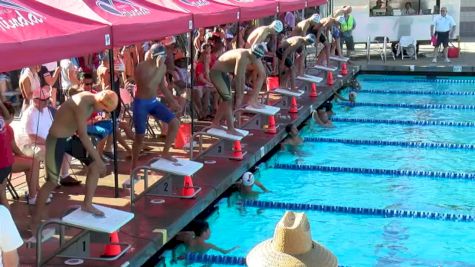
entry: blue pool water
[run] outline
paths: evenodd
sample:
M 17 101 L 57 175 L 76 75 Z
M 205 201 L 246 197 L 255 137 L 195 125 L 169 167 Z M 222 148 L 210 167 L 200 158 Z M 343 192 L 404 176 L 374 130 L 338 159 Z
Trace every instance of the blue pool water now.
M 345 167 L 475 173 L 475 150 L 460 150 L 359 145 L 321 142 L 317 143 L 306 143 L 301 149 L 303 156 L 296 156 L 286 152 L 279 152 L 261 166 L 255 176 L 273 192 L 260 194 L 257 200 L 371 208 L 408 210 L 475 215 L 475 181 L 438 178 L 381 175 L 276 169 L 275 165 L 281 163 Z M 339 264 L 349 266 L 475 266 L 475 223 L 407 218 L 384 218 L 375 216 L 307 211 L 313 238 L 331 250 L 338 258 Z M 212 233 L 209 242 L 226 249 L 240 244 L 240 248 L 229 255 L 244 256 L 258 243 L 272 237 L 275 225 L 283 214 L 283 210 L 251 208 L 242 206 L 243 197 L 236 193 L 218 203 L 218 210 L 208 220 Z M 445 143 L 475 144 L 475 127 L 470 128 L 352 123 L 335 123 L 335 128 L 322 129 L 310 121 L 301 132 L 302 137 L 318 137 L 369 140 L 413 141 Z M 350 109 L 334 104 L 334 110 L 339 118 L 370 118 L 416 120 L 473 121 L 475 110 L 424 110 L 400 108 L 356 107 Z M 475 91 L 475 83 L 438 83 L 418 77 L 402 76 L 360 75 L 359 79 L 364 89 Z M 358 102 L 386 103 L 455 104 L 475 105 L 475 96 L 433 96 L 360 93 L 357 98 Z M 379 81 L 383 79 L 396 79 L 400 81 Z M 471 80 L 475 78 L 453 78 Z

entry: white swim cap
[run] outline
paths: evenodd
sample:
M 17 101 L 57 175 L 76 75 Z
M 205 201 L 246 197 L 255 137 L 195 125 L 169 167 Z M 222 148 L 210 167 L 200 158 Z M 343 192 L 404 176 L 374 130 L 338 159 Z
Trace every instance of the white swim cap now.
M 275 31 L 275 32 L 279 33 L 283 31 L 283 23 L 279 20 L 274 20 L 271 24 L 271 25 Z
M 311 16 L 312 21 L 314 21 L 316 23 L 320 23 L 321 18 L 319 14 L 316 13 Z
M 357 94 L 355 91 L 351 91 L 349 94 L 349 96 L 351 96 L 355 98 L 356 98 Z
M 242 177 L 242 182 L 244 186 L 251 186 L 253 185 L 255 181 L 253 173 L 249 172 L 245 172 Z

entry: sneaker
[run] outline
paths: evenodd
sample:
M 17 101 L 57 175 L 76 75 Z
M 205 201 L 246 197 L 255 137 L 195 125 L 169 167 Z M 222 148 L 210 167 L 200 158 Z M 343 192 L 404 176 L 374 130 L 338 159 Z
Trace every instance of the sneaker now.
M 25 195 L 26 201 L 28 205 L 36 205 L 37 198 L 36 196 L 34 197 L 28 197 L 30 196 L 26 193 Z M 46 204 L 47 204 L 51 203 L 52 199 L 52 194 L 50 194 L 46 202 Z
M 450 63 L 451 62 L 450 59 L 446 58 L 445 57 L 445 61 L 446 63 Z
M 432 61 L 432 63 L 437 63 L 437 58 L 434 58 Z

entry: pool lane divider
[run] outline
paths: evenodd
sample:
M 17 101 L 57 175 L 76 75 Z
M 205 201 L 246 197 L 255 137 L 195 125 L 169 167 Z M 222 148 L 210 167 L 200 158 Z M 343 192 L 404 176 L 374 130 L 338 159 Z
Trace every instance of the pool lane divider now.
M 455 96 L 475 96 L 475 91 L 429 91 L 407 90 L 390 90 L 370 89 L 363 89 L 358 91 L 359 93 L 363 93 L 384 94 L 401 94 L 422 95 L 436 95 Z
M 443 78 L 436 79 L 438 78 L 430 79 L 416 79 L 410 80 L 391 78 L 362 78 L 361 81 L 376 82 L 388 82 L 409 83 L 420 83 L 422 82 L 452 84 L 475 84 L 475 79 L 441 79 Z
M 475 122 L 465 122 L 443 121 L 431 121 L 401 120 L 378 119 L 356 118 L 347 118 L 333 117 L 331 121 L 336 122 L 361 123 L 385 124 L 411 125 L 424 126 L 441 126 L 464 127 L 475 127 Z
M 475 105 L 465 105 L 443 104 L 417 104 L 395 103 L 377 103 L 359 102 L 355 103 L 347 102 L 340 102 L 339 104 L 343 106 L 352 107 L 373 107 L 394 108 L 398 108 L 421 109 L 444 109 L 467 110 L 475 110 Z
M 309 165 L 293 164 L 286 164 L 278 163 L 273 166 L 273 168 L 278 169 L 312 171 L 330 172 L 349 173 L 369 174 L 382 175 L 400 176 L 419 177 L 442 178 L 448 179 L 469 180 L 475 180 L 475 173 L 453 172 L 430 171 L 410 170 L 385 169 L 369 168 L 344 167 L 334 166 Z
M 312 143 L 318 143 L 322 142 L 329 143 L 337 143 L 357 145 L 365 145 L 388 146 L 394 146 L 416 148 L 431 148 L 452 149 L 456 149 L 475 150 L 475 144 L 466 144 L 444 143 L 429 143 L 419 142 L 397 141 L 375 140 L 369 140 L 347 139 L 330 138 L 312 137 L 305 137 L 303 142 Z
M 186 254 L 185 258 L 187 262 L 193 263 L 216 264 L 229 265 L 233 265 L 246 266 L 246 261 L 245 257 L 236 256 L 220 255 L 213 255 L 190 252 Z M 349 266 L 338 265 L 338 267 L 347 267 Z
M 457 214 L 443 213 L 424 211 L 400 210 L 392 209 L 368 208 L 359 207 L 339 206 L 315 204 L 296 203 L 268 201 L 250 200 L 244 200 L 243 205 L 247 207 L 253 207 L 267 209 L 297 210 L 302 211 L 314 211 L 334 213 L 351 214 L 374 216 L 388 218 L 396 217 L 405 218 L 410 218 L 425 219 L 445 221 L 470 222 L 475 222 L 475 216 L 464 214 Z

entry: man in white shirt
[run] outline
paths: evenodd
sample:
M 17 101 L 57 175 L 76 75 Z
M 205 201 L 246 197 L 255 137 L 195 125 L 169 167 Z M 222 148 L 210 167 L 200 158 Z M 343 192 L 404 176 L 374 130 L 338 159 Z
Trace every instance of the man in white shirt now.
M 45 141 L 53 121 L 54 113 L 54 109 L 47 106 L 47 101 L 50 96 L 49 90 L 45 87 L 44 88 L 35 90 L 33 93 L 33 105 L 30 105 L 25 111 L 21 119 L 21 124 L 23 127 L 23 132 L 18 135 L 16 139 L 21 150 L 28 156 L 34 156 L 43 162 L 45 158 Z M 72 159 L 67 155 L 65 155 L 62 166 L 60 183 L 63 185 L 77 185 L 81 182 L 69 176 L 69 161 Z
M 434 19 L 431 26 L 431 36 L 437 36 L 437 41 L 435 45 L 434 52 L 434 58 L 432 62 L 437 63 L 438 49 L 441 43 L 444 47 L 445 62 L 449 63 L 450 61 L 448 58 L 448 47 L 449 37 L 452 38 L 455 31 L 456 24 L 454 20 L 451 16 L 447 14 L 447 7 L 442 7 L 440 11 L 440 15 L 437 15 Z
M 17 250 L 19 247 L 23 245 L 23 241 L 14 222 L 10 213 L 6 207 L 0 204 L 0 267 L 14 267 L 19 266 L 19 258 Z

